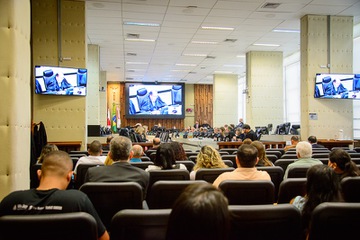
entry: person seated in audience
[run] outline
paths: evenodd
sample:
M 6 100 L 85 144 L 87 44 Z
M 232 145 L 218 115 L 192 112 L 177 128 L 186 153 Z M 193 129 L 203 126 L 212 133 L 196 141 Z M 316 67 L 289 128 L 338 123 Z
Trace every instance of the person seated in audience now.
M 239 141 L 241 142 L 243 138 L 243 136 L 241 128 L 237 128 L 235 131 L 235 135 L 234 135 L 232 140 L 235 141 Z
M 113 161 L 112 165 L 101 166 L 97 167 L 89 168 L 85 176 L 85 182 L 136 182 L 141 185 L 143 192 L 145 198 L 146 193 L 149 183 L 149 173 L 140 168 L 131 165 L 129 162 L 132 157 L 133 153 L 131 150 L 132 148 L 132 143 L 130 139 L 126 137 L 122 136 L 117 136 L 111 140 L 110 145 L 110 149 L 109 156 Z
M 145 129 L 144 127 L 140 125 L 141 126 L 137 126 L 135 130 L 135 134 L 137 142 L 145 142 L 147 141 L 146 137 L 147 138 L 146 134 Z
M 107 136 L 106 142 L 106 146 L 103 146 L 103 150 L 109 150 L 110 148 L 110 141 L 114 138 L 112 137 L 114 136 L 111 135 Z
M 168 226 L 166 236 L 166 240 L 198 240 L 202 239 L 211 240 L 219 240 L 228 239 L 230 231 L 231 217 L 228 207 L 228 201 L 221 191 L 220 191 L 208 183 L 196 183 L 188 186 L 182 193 L 175 202 L 170 214 L 168 222 Z
M 67 153 L 63 151 L 52 151 L 45 156 L 41 168 L 37 173 L 41 182 L 38 187 L 33 189 L 16 191 L 9 194 L 0 202 L 0 216 L 9 215 L 27 215 L 50 214 L 55 214 L 75 212 L 86 212 L 93 216 L 97 223 L 98 229 L 98 239 L 103 240 L 109 240 L 109 235 L 95 209 L 87 195 L 76 189 L 66 190 L 72 178 L 73 170 L 73 162 Z M 48 221 L 52 221 L 50 217 Z
M 234 171 L 230 172 L 225 172 L 219 175 L 213 184 L 216 187 L 218 187 L 222 181 L 227 180 L 267 180 L 271 181 L 270 175 L 265 171 L 261 171 L 256 169 L 256 165 L 259 159 L 258 156 L 258 151 L 256 147 L 250 144 L 242 144 L 238 149 L 236 159 L 237 167 Z
M 341 149 L 335 149 L 329 154 L 329 158 L 328 165 L 332 168 L 334 169 L 335 173 L 339 176 L 340 180 L 346 177 L 349 177 L 360 176 L 360 171 L 356 164 L 352 161 L 350 156 L 345 150 Z
M 251 144 L 252 142 L 253 141 L 249 138 L 245 138 L 242 142 L 244 144 Z
M 327 165 L 322 164 L 320 165 L 315 165 L 309 168 L 307 172 L 306 192 L 306 196 L 297 196 L 289 202 L 300 210 L 302 214 L 304 232 L 306 236 L 309 230 L 308 228 L 311 220 L 311 216 L 313 211 L 320 203 L 327 202 L 336 202 L 343 201 L 341 194 L 339 178 L 335 175 L 337 174 Z
M 43 162 L 45 155 L 49 153 L 50 152 L 54 151 L 58 151 L 59 150 L 57 146 L 53 144 L 48 144 L 44 146 L 43 147 L 41 153 L 38 159 L 37 158 L 37 163 L 40 164 Z
M 316 136 L 310 136 L 308 137 L 308 141 L 312 146 L 312 148 L 326 148 L 322 145 L 317 143 L 317 140 Z
M 314 165 L 318 165 L 323 164 L 320 160 L 312 158 L 312 147 L 310 143 L 305 141 L 300 141 L 296 146 L 296 154 L 298 159 L 294 162 L 288 165 L 285 171 L 284 175 L 284 179 L 286 179 L 288 175 L 289 170 L 293 168 L 300 167 L 310 167 Z
M 104 164 L 105 165 L 107 165 L 108 166 L 113 164 L 114 162 L 110 156 L 109 153 L 106 157 Z
M 133 155 L 131 159 L 130 158 L 130 162 L 142 162 L 141 157 L 142 155 L 143 157 L 143 150 L 142 146 L 138 145 L 133 145 L 132 148 Z
M 175 161 L 179 161 L 188 160 L 186 153 L 182 145 L 178 142 L 172 142 L 170 143 L 174 151 L 175 157 Z
M 256 165 L 257 166 L 274 166 L 273 162 L 271 161 L 267 158 L 265 148 L 262 142 L 255 140 L 257 141 L 254 141 L 250 144 L 256 147 L 258 151 L 258 157 L 259 159 Z
M 169 143 L 162 143 L 158 148 L 156 152 L 156 157 L 154 161 L 154 165 L 149 165 L 145 170 L 145 171 L 158 170 L 179 169 L 187 169 L 185 165 L 183 164 L 177 164 L 175 158 L 175 154 L 173 146 Z
M 214 148 L 209 145 L 204 145 L 201 149 L 198 155 L 197 154 L 196 163 L 194 167 L 193 166 L 193 171 L 190 172 L 190 178 L 191 180 L 195 180 L 196 173 L 198 169 L 203 168 L 226 168 L 228 167 L 223 161 L 218 151 Z
M 199 121 L 196 121 L 193 127 L 196 129 L 200 128 L 200 126 Z
M 160 146 L 161 142 L 161 139 L 157 137 L 153 138 L 153 142 L 152 140 L 153 146 L 151 148 L 147 149 L 147 151 L 145 152 L 148 157 L 150 157 L 150 154 L 153 152 L 150 150 L 158 150 L 156 149 Z M 151 151 L 148 151 L 149 150 Z
M 243 133 L 244 135 L 242 140 L 246 139 L 247 138 L 251 139 L 253 141 L 257 140 L 257 137 L 255 132 L 251 129 L 250 125 L 246 124 L 244 124 L 242 130 L 243 128 Z
M 88 154 L 90 155 L 86 156 L 80 157 L 76 164 L 74 171 L 75 176 L 76 178 L 77 170 L 78 166 L 81 164 L 99 164 L 103 165 L 106 159 L 106 156 L 102 156 L 102 152 L 103 152 L 102 148 L 102 144 L 98 140 L 94 140 L 90 145 L 88 150 Z
M 205 121 L 204 119 L 203 124 L 201 124 L 201 127 L 209 129 L 211 129 L 211 127 L 209 123 L 208 123 L 206 119 Z
M 225 141 L 226 136 L 225 133 L 225 127 L 222 127 L 218 128 L 218 130 L 216 134 L 215 132 L 214 139 L 217 141 Z
M 285 152 L 289 150 L 289 149 L 296 148 L 296 146 L 299 141 L 299 137 L 295 135 L 291 137 L 291 145 L 285 146 L 284 149 Z
M 239 118 L 239 122 L 235 127 L 237 130 L 238 128 L 242 129 L 244 124 L 243 119 L 244 118 Z

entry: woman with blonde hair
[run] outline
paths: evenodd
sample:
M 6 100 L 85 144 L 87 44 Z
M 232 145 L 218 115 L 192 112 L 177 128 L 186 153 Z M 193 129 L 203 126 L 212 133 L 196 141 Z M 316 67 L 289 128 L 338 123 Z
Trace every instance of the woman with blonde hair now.
M 39 164 L 42 164 L 43 161 L 45 156 L 46 155 L 50 152 L 54 151 L 58 151 L 59 150 L 57 146 L 53 144 L 48 144 L 44 146 L 43 147 L 41 153 L 37 160 L 38 165 Z
M 201 168 L 227 168 L 227 166 L 223 161 L 218 151 L 212 147 L 208 145 L 204 145 L 201 149 L 198 155 L 197 156 L 196 163 L 194 167 L 192 172 L 190 174 L 190 178 L 191 180 L 195 180 L 196 171 Z
M 274 166 L 274 164 L 267 158 L 265 148 L 262 142 L 255 140 L 257 141 L 254 141 L 250 144 L 256 147 L 258 151 L 258 157 L 259 159 L 257 164 L 255 165 L 258 166 Z

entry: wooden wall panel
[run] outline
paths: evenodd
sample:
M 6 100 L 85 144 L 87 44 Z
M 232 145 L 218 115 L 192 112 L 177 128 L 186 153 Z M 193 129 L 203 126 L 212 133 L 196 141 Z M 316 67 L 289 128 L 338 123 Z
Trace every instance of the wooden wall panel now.
M 154 125 L 158 125 L 159 122 L 163 127 L 164 127 L 168 129 L 171 128 L 175 127 L 177 129 L 184 129 L 184 119 L 151 119 L 147 118 L 141 119 L 127 119 L 125 116 L 125 96 L 126 98 L 125 91 L 125 85 L 124 83 L 120 83 L 120 111 L 121 117 L 120 115 L 121 121 L 121 127 L 132 126 L 133 126 L 137 123 L 141 123 L 142 125 L 146 125 L 149 127 L 149 131 Z
M 213 85 L 206 85 L 196 84 L 195 86 L 194 84 L 195 105 L 195 120 L 198 120 L 201 125 L 205 119 L 212 127 L 213 125 Z

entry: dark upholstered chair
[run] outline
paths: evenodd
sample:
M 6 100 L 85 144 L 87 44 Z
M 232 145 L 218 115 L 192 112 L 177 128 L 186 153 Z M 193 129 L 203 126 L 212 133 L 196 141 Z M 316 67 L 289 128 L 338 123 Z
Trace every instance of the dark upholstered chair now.
M 229 201 L 229 205 L 245 205 L 268 204 L 274 204 L 274 193 L 275 189 L 274 184 L 270 181 L 251 180 L 247 181 L 235 180 L 225 180 L 220 183 L 219 187 L 222 191 Z
M 284 204 L 272 205 L 266 204 L 268 205 L 249 205 L 245 206 L 237 205 L 233 205 L 229 206 L 229 209 L 232 214 L 232 222 L 230 238 L 231 240 L 235 239 L 248 240 L 258 239 L 295 240 L 303 239 L 301 221 L 301 213 L 296 207 L 290 204 Z
M 308 169 L 310 168 L 308 167 L 296 167 L 289 169 L 287 178 L 306 178 L 306 174 Z
M 279 159 L 275 161 L 274 164 L 276 166 L 280 166 L 283 170 L 285 172 L 288 165 L 294 162 L 296 160 L 294 159 Z
M 337 239 L 356 239 L 358 235 L 358 228 L 360 225 L 360 203 L 332 202 L 328 202 L 319 204 L 313 211 L 312 216 L 312 220 L 310 225 L 309 240 Z
M 267 155 L 276 155 L 278 159 L 282 157 L 281 156 L 284 154 L 280 151 L 279 151 L 272 149 L 267 149 L 265 150 Z
M 148 93 L 146 88 L 142 88 L 137 90 L 137 98 L 140 110 L 143 111 L 147 111 L 150 109 L 143 108 L 146 106 L 148 99 L 147 100 L 148 96 Z
M 233 162 L 230 160 L 223 160 L 223 161 L 225 164 L 226 165 L 229 167 L 234 167 Z
M 169 181 L 160 181 L 162 180 L 158 181 L 153 184 L 150 192 L 147 199 L 147 202 L 149 209 L 161 209 L 172 208 L 173 205 L 176 200 L 186 187 L 190 185 L 191 184 L 198 183 L 202 183 L 200 182 L 206 183 L 205 181 L 197 180 L 191 180 Z
M 85 86 L 86 88 L 87 82 L 87 69 L 78 69 L 77 78 L 77 85 L 80 86 Z
M 186 157 L 187 155 L 189 161 L 190 159 L 191 161 L 190 156 L 195 156 L 195 160 L 196 159 L 196 157 L 198 154 L 198 152 L 186 152 Z M 195 162 L 197 161 L 193 161 Z
M 224 160 L 231 160 L 233 164 L 233 167 L 237 167 L 236 160 L 236 155 L 232 154 L 228 154 L 230 155 L 224 155 L 220 157 Z
M 182 104 L 182 86 L 180 85 L 173 85 L 171 90 L 172 96 L 172 104 Z
M 138 183 L 132 182 L 113 182 L 109 183 L 105 182 L 89 182 L 82 185 L 79 190 L 87 194 L 94 206 L 105 226 L 109 230 L 112 217 L 119 211 L 123 209 L 143 209 L 143 192 L 141 187 Z
M 102 166 L 98 164 L 79 164 L 77 168 L 77 172 L 75 182 L 75 189 L 79 189 L 84 182 L 85 180 L 85 176 L 87 172 L 88 168 L 93 167 Z
M 353 90 L 355 91 L 360 90 L 360 74 L 354 74 L 353 85 Z
M 113 218 L 111 223 L 111 227 L 112 231 L 110 233 L 111 240 L 162 240 L 166 239 L 167 225 L 171 209 L 155 209 L 145 210 L 125 209 L 127 210 L 122 210 L 115 214 Z
M 138 167 L 144 170 L 150 165 L 154 165 L 155 164 L 151 161 L 145 161 L 143 162 L 130 162 L 131 165 Z
M 273 183 L 275 187 L 275 201 L 277 201 L 278 192 L 281 181 L 282 182 L 284 174 L 284 172 L 282 168 L 278 166 L 265 166 L 261 167 L 257 167 L 258 170 L 267 171 L 270 176 Z
M 283 180 L 280 184 L 278 196 L 278 202 L 279 204 L 284 203 L 289 203 L 291 199 L 292 199 L 297 196 L 304 196 L 306 193 L 306 183 L 307 179 L 305 178 L 288 178 Z
M 312 156 L 312 158 L 318 159 L 321 158 L 329 158 L 329 153 L 313 153 Z
M 195 176 L 195 180 L 203 180 L 210 183 L 213 183 L 217 177 L 221 174 L 225 172 L 230 172 L 234 170 L 236 168 L 230 167 L 228 168 L 215 168 L 209 169 L 205 168 L 201 168 L 197 170 Z
M 219 151 L 223 152 L 227 151 L 225 152 L 229 152 L 227 153 L 230 154 L 230 155 L 234 153 L 236 150 L 236 153 L 238 149 L 236 148 L 221 148 L 223 149 L 219 149 Z
M 269 160 L 274 163 L 278 158 L 277 155 L 273 154 L 268 154 L 266 155 Z
M 341 180 L 341 186 L 345 202 L 359 202 L 360 204 L 360 178 L 359 176 L 357 177 L 346 177 Z
M 288 152 L 282 155 L 280 159 L 297 159 L 297 156 L 295 152 L 289 152 L 288 150 Z
M 1 234 L 0 239 L 22 240 L 26 239 L 31 240 L 46 240 L 50 239 L 55 240 L 64 240 L 68 239 L 79 240 L 98 240 L 97 231 L 97 224 L 94 218 L 90 214 L 83 212 L 77 212 L 75 213 L 45 214 L 43 215 L 9 215 L 0 217 L 0 230 Z
M 142 156 L 140 157 L 142 161 L 151 161 L 150 157 L 143 155 L 145 156 Z
M 189 172 L 191 172 L 193 168 L 195 165 L 196 164 L 192 161 L 188 160 L 185 160 L 181 161 L 176 161 L 176 163 L 180 164 L 184 164 Z

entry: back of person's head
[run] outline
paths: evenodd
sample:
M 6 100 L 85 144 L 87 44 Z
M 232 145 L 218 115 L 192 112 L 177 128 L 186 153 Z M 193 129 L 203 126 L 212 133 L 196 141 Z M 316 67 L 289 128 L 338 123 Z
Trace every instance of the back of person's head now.
M 44 177 L 50 176 L 61 177 L 65 177 L 68 173 L 72 171 L 73 167 L 73 163 L 69 155 L 69 154 L 64 151 L 59 150 L 57 151 L 52 151 L 45 155 L 41 168 L 41 176 Z
M 133 154 L 133 158 L 140 158 L 143 154 L 143 150 L 142 146 L 138 145 L 133 145 L 132 148 Z
M 99 140 L 94 140 L 92 143 L 91 141 L 88 151 L 90 155 L 101 155 L 102 151 L 102 145 Z
M 250 144 L 243 144 L 238 148 L 237 153 L 237 158 L 239 163 L 241 167 L 246 168 L 252 168 L 256 165 L 258 157 L 258 149 Z
M 161 167 L 163 168 L 161 169 L 172 169 L 174 164 L 176 164 L 175 155 L 173 148 L 170 143 L 163 143 L 157 148 L 156 152 L 156 156 L 154 162 L 155 165 Z
M 126 137 L 122 136 L 117 136 L 113 138 L 110 143 L 110 153 L 112 160 L 116 162 L 116 161 L 123 160 L 127 160 L 129 159 L 132 147 L 132 143 L 130 139 Z
M 250 144 L 253 145 L 258 151 L 258 158 L 260 159 L 264 159 L 266 156 L 265 148 L 262 142 L 258 141 L 254 141 Z
M 187 160 L 187 156 L 185 151 L 182 145 L 178 142 L 172 142 L 170 143 L 174 151 L 175 156 L 175 160 L 178 161 Z
M 315 165 L 309 168 L 307 172 L 306 193 L 307 200 L 304 206 L 303 211 L 304 220 L 305 226 L 308 226 L 311 216 L 313 209 L 321 203 L 325 202 L 329 202 L 342 201 L 340 193 L 340 183 L 339 179 L 333 169 L 327 165 L 323 164 L 318 164 L 320 165 Z
M 360 172 L 358 168 L 354 162 L 352 161 L 350 156 L 345 150 L 341 149 L 336 149 L 332 151 L 331 151 L 329 155 L 329 165 L 333 166 L 333 167 L 338 169 L 344 173 L 342 173 L 342 177 L 351 176 L 358 176 Z
M 153 140 L 153 146 L 159 146 L 161 143 L 161 139 L 160 138 L 156 138 L 156 136 Z
M 299 137 L 295 135 L 294 134 L 291 138 L 291 142 L 292 141 L 296 143 L 300 142 L 299 141 Z
M 221 192 L 209 183 L 199 183 L 190 185 L 186 188 L 173 205 L 171 213 L 169 217 L 166 240 L 197 240 L 201 239 L 214 240 L 218 240 L 227 239 L 230 228 L 230 214 L 228 208 L 228 200 Z
M 59 150 L 57 146 L 53 144 L 48 144 L 44 146 L 43 147 L 41 153 L 38 159 L 38 163 L 42 163 L 44 159 L 44 158 L 49 152 L 53 151 L 57 151 Z
M 201 149 L 198 155 L 197 156 L 196 163 L 193 170 L 197 170 L 201 168 L 225 168 L 226 166 L 221 157 L 219 153 L 216 149 L 209 145 L 204 145 Z
M 245 129 L 250 130 L 251 128 L 249 124 L 244 124 L 242 128 Z
M 109 146 L 110 142 L 113 138 L 113 136 L 111 135 L 107 137 L 106 142 Z
M 310 142 L 312 144 L 317 143 L 317 139 L 316 136 L 309 136 L 308 138 L 308 142 Z
M 253 141 L 249 138 L 247 138 L 242 141 L 243 145 L 246 144 L 251 144 L 252 142 Z
M 310 143 L 305 141 L 300 141 L 296 146 L 296 152 L 298 156 L 298 157 L 303 158 L 311 158 L 312 154 L 312 147 Z

